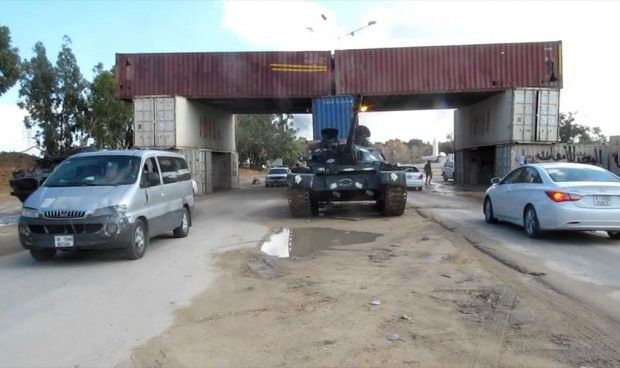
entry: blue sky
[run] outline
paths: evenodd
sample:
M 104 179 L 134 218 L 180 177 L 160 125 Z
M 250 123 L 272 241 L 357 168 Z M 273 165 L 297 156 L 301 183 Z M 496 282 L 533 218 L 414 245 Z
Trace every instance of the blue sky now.
M 64 35 L 71 37 L 72 47 L 84 76 L 90 79 L 92 66 L 101 61 L 107 69 L 114 64 L 115 53 L 286 50 L 325 50 L 339 48 L 363 48 L 504 42 L 563 41 L 565 86 L 561 96 L 561 111 L 578 111 L 577 120 L 582 124 L 601 127 L 606 135 L 620 135 L 620 123 L 616 109 L 617 91 L 620 85 L 620 74 L 616 72 L 620 53 L 620 24 L 616 19 L 620 11 L 620 1 L 454 1 L 230 1 L 1 1 L 0 24 L 10 27 L 13 45 L 19 48 L 22 58 L 30 58 L 33 45 L 39 40 L 46 46 L 49 59 L 54 63 Z M 370 126 L 375 141 L 418 138 L 430 141 L 434 138 L 443 139 L 452 129 L 452 112 L 448 110 L 439 111 L 384 113 L 367 114 L 362 122 Z M 0 98 L 0 123 L 5 134 L 0 135 L 0 151 L 25 149 L 28 143 L 24 140 L 23 113 L 16 106 L 19 88 L 15 87 Z M 377 24 L 361 31 L 354 37 L 341 37 L 347 32 L 366 24 L 373 19 Z

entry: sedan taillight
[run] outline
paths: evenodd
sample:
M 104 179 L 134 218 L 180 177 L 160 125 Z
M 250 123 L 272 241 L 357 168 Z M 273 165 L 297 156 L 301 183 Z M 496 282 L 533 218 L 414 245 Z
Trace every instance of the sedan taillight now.
M 567 193 L 554 191 L 546 191 L 547 196 L 551 199 L 556 202 L 577 201 L 581 199 L 583 197 L 580 195 Z
M 419 177 L 419 179 L 423 179 L 423 174 L 420 174 Z

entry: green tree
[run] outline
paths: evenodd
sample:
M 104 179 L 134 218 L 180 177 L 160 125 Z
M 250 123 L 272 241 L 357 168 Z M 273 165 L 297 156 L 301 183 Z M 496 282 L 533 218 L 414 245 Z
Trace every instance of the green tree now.
M 432 154 L 432 144 L 426 141 L 426 143 L 419 139 L 411 139 L 406 143 L 409 148 L 412 162 L 419 162 L 422 156 L 427 156 Z
M 86 100 L 87 104 L 87 108 L 80 121 L 79 127 L 80 139 L 85 143 L 89 138 L 93 138 L 96 146 L 100 148 L 105 148 L 122 149 L 131 147 L 133 143 L 133 113 L 131 103 L 125 102 L 115 97 L 115 84 L 114 67 L 110 70 L 104 70 L 103 64 L 99 63 L 92 69 L 95 75 L 92 82 L 88 84 L 88 91 Z
M 292 115 L 270 115 L 264 114 L 260 115 L 255 114 L 251 115 L 240 115 L 236 127 L 236 141 L 237 151 L 239 155 L 239 162 L 244 162 L 249 161 L 252 168 L 259 169 L 270 160 L 282 158 L 284 164 L 290 166 L 294 165 L 299 156 L 303 155 L 306 149 L 305 141 L 296 137 L 296 130 L 291 126 L 292 119 Z
M 79 123 L 87 109 L 86 94 L 88 83 L 83 77 L 80 71 L 75 55 L 70 47 L 71 41 L 68 36 L 64 36 L 61 50 L 58 55 L 56 66 L 58 81 L 57 89 L 55 94 L 59 107 L 56 112 L 58 129 L 60 134 L 62 148 L 68 148 L 72 147 L 75 140 L 79 139 L 80 133 L 80 128 Z
M 282 158 L 284 165 L 289 166 L 293 166 L 306 151 L 306 144 L 305 140 L 301 140 L 296 137 L 297 130 L 292 125 L 293 115 L 287 114 L 277 115 L 272 117 L 272 129 L 273 127 L 272 141 L 267 150 L 267 154 L 270 159 Z
M 20 88 L 19 92 L 20 100 L 18 104 L 19 107 L 26 110 L 28 114 L 24 119 L 25 126 L 29 129 L 37 128 L 38 130 L 36 134 L 37 144 L 53 152 L 58 150 L 58 144 L 59 138 L 55 127 L 56 123 L 56 119 L 55 112 L 57 108 L 57 103 L 55 99 L 55 93 L 58 79 L 56 70 L 47 58 L 45 46 L 39 41 L 33 48 L 34 55 L 30 60 L 26 61 L 22 64 L 22 75 L 20 79 Z
M 439 152 L 443 152 L 447 154 L 452 153 L 454 153 L 454 144 L 453 133 L 451 132 L 446 135 L 446 141 L 443 142 L 439 142 L 438 145 Z
M 251 115 L 239 115 L 239 119 L 237 120 L 235 136 L 236 136 L 236 146 L 239 157 L 239 163 L 249 161 L 251 167 L 255 169 L 260 169 L 267 160 L 266 144 L 267 145 L 266 133 L 269 129 L 270 121 L 270 115 L 260 115 L 255 114 Z
M 11 46 L 11 37 L 9 28 L 5 26 L 0 26 L 0 95 L 2 95 L 18 81 L 20 70 L 20 59 L 18 53 L 18 49 Z
M 570 143 L 593 144 L 603 143 L 607 141 L 607 137 L 604 135 L 599 127 L 590 127 L 575 123 L 575 116 L 578 112 L 568 112 L 568 114 L 560 113 L 559 130 L 559 141 L 562 143 Z
M 30 60 L 23 63 L 23 71 L 20 79 L 19 106 L 27 111 L 29 115 L 25 117 L 24 124 L 29 129 L 33 128 L 37 130 L 36 137 L 38 145 L 50 154 L 55 154 L 73 146 L 73 142 L 79 135 L 79 120 L 82 119 L 87 107 L 84 95 L 87 83 L 82 76 L 75 57 L 70 47 L 71 42 L 69 38 L 65 36 L 57 59 L 56 66 L 52 66 L 47 57 L 44 45 L 39 41 L 33 49 L 34 55 Z

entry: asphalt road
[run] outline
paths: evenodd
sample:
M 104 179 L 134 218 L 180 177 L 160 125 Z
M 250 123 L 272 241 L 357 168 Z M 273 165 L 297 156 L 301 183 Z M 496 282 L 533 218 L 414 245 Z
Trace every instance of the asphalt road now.
M 577 301 L 601 310 L 616 321 L 620 321 L 620 273 L 618 269 L 620 262 L 620 241 L 610 239 L 605 232 L 548 232 L 542 239 L 529 239 L 521 227 L 505 223 L 495 224 L 487 224 L 482 213 L 482 191 L 465 190 L 451 183 L 436 182 L 421 192 L 409 192 L 408 203 L 418 212 L 435 220 L 453 231 L 464 235 L 476 247 L 525 274 L 538 275 L 537 280 L 562 293 L 570 296 Z
M 273 206 L 273 201 L 283 202 L 279 195 L 250 200 L 253 192 L 242 190 L 208 197 L 197 203 L 189 236 L 183 239 L 165 238 L 153 239 L 143 259 L 127 262 L 119 252 L 62 253 L 49 262 L 36 263 L 27 251 L 20 251 L 0 258 L 0 367 L 92 367 L 111 366 L 128 356 L 132 347 L 143 344 L 147 339 L 160 333 L 173 322 L 173 310 L 179 306 L 188 304 L 192 297 L 206 289 L 213 278 L 209 254 L 214 248 L 256 243 L 266 237 L 270 229 L 243 220 L 254 213 Z

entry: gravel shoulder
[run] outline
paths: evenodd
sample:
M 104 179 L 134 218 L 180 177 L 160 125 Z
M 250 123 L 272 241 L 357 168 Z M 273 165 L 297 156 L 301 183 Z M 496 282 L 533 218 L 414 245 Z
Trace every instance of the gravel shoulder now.
M 282 199 L 277 206 L 255 214 L 249 214 L 247 219 L 272 228 L 305 228 L 337 230 L 344 232 L 372 232 L 379 235 L 374 241 L 320 250 L 299 258 L 278 258 L 264 254 L 255 246 L 220 250 L 214 257 L 220 275 L 206 292 L 194 298 L 191 305 L 177 310 L 174 326 L 135 350 L 119 367 L 213 367 L 280 366 L 313 367 L 320 366 L 393 367 L 412 366 L 573 367 L 577 366 L 608 367 L 620 366 L 620 326 L 591 309 L 545 287 L 535 276 L 521 274 L 478 251 L 461 236 L 423 217 L 411 207 L 403 217 L 383 218 L 361 208 L 359 213 L 338 212 L 333 216 L 302 220 L 288 218 L 285 189 L 268 190 L 253 187 L 252 201 L 276 194 Z

